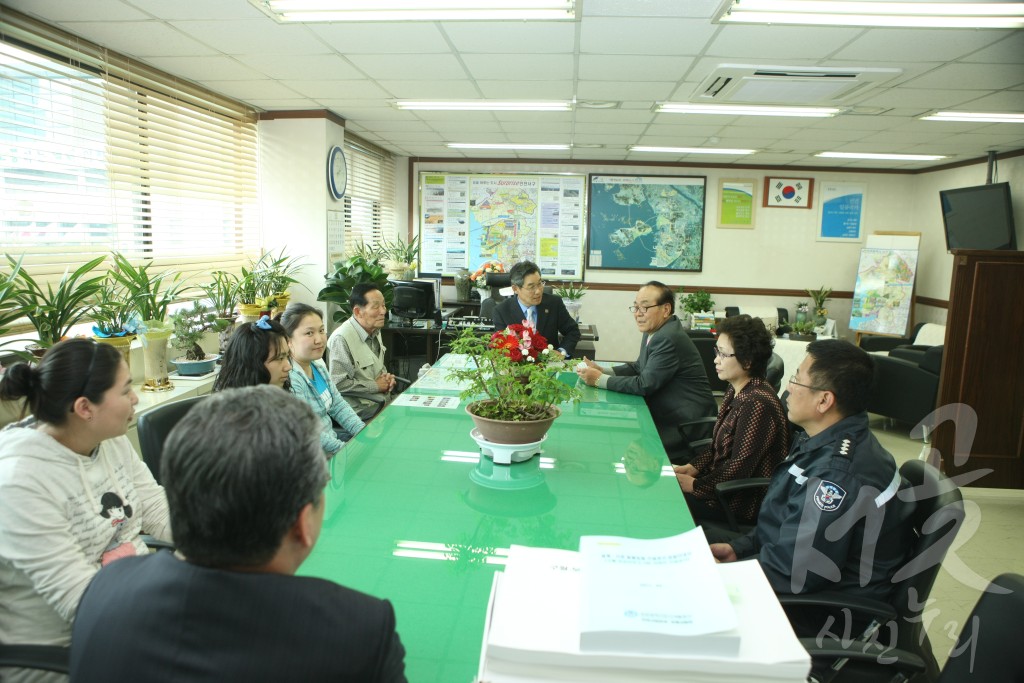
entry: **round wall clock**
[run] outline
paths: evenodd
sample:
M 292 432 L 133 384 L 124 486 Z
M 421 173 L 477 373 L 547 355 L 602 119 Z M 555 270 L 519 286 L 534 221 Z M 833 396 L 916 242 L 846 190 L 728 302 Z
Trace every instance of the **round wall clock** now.
M 334 146 L 329 150 L 327 164 L 327 177 L 329 190 L 332 196 L 336 199 L 341 199 L 345 194 L 347 183 L 347 163 L 343 149 L 339 146 Z

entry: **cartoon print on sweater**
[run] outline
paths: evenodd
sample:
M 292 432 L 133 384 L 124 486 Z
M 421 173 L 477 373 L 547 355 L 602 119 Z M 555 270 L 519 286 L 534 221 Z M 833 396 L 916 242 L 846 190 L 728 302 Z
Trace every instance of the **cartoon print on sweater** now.
M 132 516 L 132 507 L 126 504 L 117 493 L 109 491 L 103 494 L 100 501 L 101 507 L 100 515 L 111 520 L 113 534 L 110 541 L 102 553 L 101 561 L 104 566 L 115 560 L 125 557 L 137 555 L 135 547 L 131 542 L 132 534 L 124 534 L 128 519 Z

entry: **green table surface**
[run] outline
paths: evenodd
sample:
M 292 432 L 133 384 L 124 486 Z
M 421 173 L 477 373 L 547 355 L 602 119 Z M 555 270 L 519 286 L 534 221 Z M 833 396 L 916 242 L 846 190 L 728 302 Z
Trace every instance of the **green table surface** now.
M 462 402 L 456 410 L 389 406 L 331 461 L 332 479 L 327 489 L 325 519 L 319 542 L 298 573 L 327 579 L 390 601 L 395 607 L 399 634 L 406 649 L 406 673 L 411 682 L 468 683 L 475 678 L 493 572 L 501 570 L 509 544 L 576 549 L 581 535 L 618 535 L 647 539 L 675 535 L 694 527 L 662 446 L 643 398 L 583 386 L 582 402 L 563 406 L 537 458 L 508 466 L 496 465 L 483 456 L 469 434 L 473 426 Z M 453 392 L 431 390 L 432 394 L 458 396 Z

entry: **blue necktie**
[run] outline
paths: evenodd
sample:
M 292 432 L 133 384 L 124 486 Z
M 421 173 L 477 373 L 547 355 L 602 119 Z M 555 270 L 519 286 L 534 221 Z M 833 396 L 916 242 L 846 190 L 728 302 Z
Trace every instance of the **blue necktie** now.
M 536 327 L 537 318 L 536 317 L 536 306 L 531 306 L 527 308 L 527 320 L 531 327 Z

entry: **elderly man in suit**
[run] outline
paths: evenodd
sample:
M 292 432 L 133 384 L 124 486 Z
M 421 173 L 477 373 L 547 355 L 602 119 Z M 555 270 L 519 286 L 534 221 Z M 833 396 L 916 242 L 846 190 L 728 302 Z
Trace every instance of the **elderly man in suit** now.
M 523 261 L 514 265 L 510 270 L 510 278 L 515 296 L 509 297 L 495 307 L 493 314 L 493 322 L 496 329 L 501 330 L 511 324 L 516 324 L 526 320 L 532 322 L 538 332 L 542 335 L 560 352 L 566 357 L 571 357 L 581 337 L 578 325 L 568 312 L 561 298 L 551 294 L 544 294 L 544 282 L 541 278 L 540 269 L 534 262 Z
M 620 392 L 644 396 L 666 451 L 673 462 L 683 465 L 688 454 L 678 429 L 680 423 L 717 414 L 717 407 L 698 351 L 681 326 L 674 312 L 675 296 L 671 288 L 657 281 L 651 281 L 641 287 L 630 310 L 642 337 L 639 356 L 636 362 L 605 368 L 586 358 L 576 372 L 586 384 Z
M 404 649 L 395 628 L 395 614 L 390 602 L 317 578 L 294 576 L 319 539 L 325 509 L 324 488 L 329 476 L 319 441 L 320 424 L 309 406 L 276 386 L 264 385 L 220 391 L 186 414 L 167 438 L 161 470 L 178 551 L 122 559 L 100 570 L 83 595 L 72 630 L 71 679 L 83 683 L 109 681 L 112 671 L 151 682 L 346 681 L 404 683 Z

